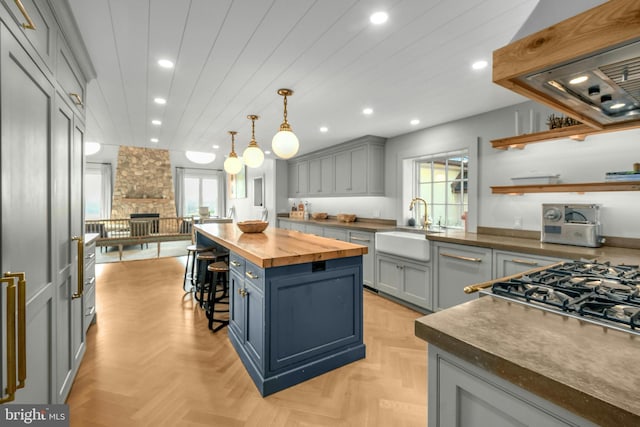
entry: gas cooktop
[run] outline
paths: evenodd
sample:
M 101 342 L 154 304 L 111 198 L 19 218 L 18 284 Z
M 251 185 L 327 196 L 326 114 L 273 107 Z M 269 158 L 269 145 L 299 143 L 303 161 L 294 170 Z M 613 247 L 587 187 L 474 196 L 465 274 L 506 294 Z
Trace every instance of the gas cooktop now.
M 491 288 L 493 295 L 531 305 L 570 316 L 578 317 L 590 322 L 617 329 L 640 334 L 640 270 L 637 266 L 623 265 L 613 266 L 608 263 L 601 263 L 577 261 L 558 264 L 545 269 L 533 271 L 508 280 L 494 282 Z

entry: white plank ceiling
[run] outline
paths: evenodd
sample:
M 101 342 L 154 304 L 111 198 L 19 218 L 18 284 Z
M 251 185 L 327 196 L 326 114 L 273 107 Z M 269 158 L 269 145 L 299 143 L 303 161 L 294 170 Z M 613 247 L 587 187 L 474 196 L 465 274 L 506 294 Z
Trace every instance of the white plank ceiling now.
M 229 129 L 238 131 L 236 151 L 240 154 L 250 139 L 249 113 L 262 116 L 256 124 L 256 139 L 263 150 L 270 150 L 271 140 L 282 121 L 282 98 L 275 92 L 282 87 L 296 91 L 289 99 L 289 121 L 301 143 L 300 155 L 368 134 L 389 137 L 524 101 L 525 99 L 491 83 L 491 51 L 508 44 L 535 6 L 538 0 L 220 0 L 69 0 L 98 75 L 89 85 L 87 96 L 87 139 L 110 145 L 125 145 L 216 152 L 218 158 L 213 167 L 220 167 L 230 148 Z M 379 9 L 389 13 L 389 21 L 385 25 L 373 26 L 368 17 Z M 471 69 L 472 62 L 482 59 L 489 61 L 489 67 L 479 72 Z M 173 69 L 161 69 L 156 62 L 163 57 L 176 62 Z M 168 99 L 166 106 L 153 103 L 154 96 Z M 365 106 L 375 110 L 369 117 L 361 114 Z M 150 123 L 155 119 L 163 121 L 160 127 Z M 421 120 L 416 127 L 408 123 L 413 119 Z M 322 125 L 330 129 L 325 133 L 319 132 Z

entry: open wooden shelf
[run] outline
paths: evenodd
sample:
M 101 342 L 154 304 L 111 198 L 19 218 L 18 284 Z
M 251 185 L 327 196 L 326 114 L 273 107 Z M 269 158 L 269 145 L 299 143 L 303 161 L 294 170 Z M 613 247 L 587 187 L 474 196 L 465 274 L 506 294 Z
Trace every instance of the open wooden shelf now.
M 170 200 L 166 198 L 122 198 L 121 200 L 129 201 L 133 201 L 137 202 L 142 201 L 151 201 L 166 200 Z
M 603 129 L 597 129 L 583 124 L 528 134 L 492 140 L 491 143 L 493 148 L 505 150 L 509 148 L 523 148 L 528 144 L 566 138 L 570 138 L 575 140 L 582 141 L 589 135 L 617 131 L 640 128 L 640 123 L 621 122 L 621 123 L 609 125 Z
M 529 185 L 505 186 L 491 186 L 492 194 L 513 194 L 536 193 L 567 192 L 575 192 L 579 193 L 590 192 L 629 191 L 640 191 L 640 181 L 622 181 L 618 182 L 606 182 L 584 183 L 569 183 L 551 184 Z

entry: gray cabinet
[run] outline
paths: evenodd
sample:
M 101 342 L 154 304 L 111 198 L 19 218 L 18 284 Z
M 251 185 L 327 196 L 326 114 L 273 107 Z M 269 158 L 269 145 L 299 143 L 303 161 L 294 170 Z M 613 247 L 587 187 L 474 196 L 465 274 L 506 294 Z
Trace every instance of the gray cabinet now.
M 313 234 L 319 236 L 323 236 L 324 231 L 324 227 L 318 225 L 312 224 L 306 224 L 305 231 L 305 232 L 309 234 Z
M 95 323 L 97 317 L 95 300 L 96 290 L 96 278 L 95 271 L 96 247 L 95 240 L 93 239 L 85 241 L 84 256 L 84 293 L 82 301 L 83 309 L 83 332 L 86 333 L 91 324 Z
M 561 261 L 561 259 L 506 251 L 494 250 L 493 253 L 494 271 L 493 275 L 496 279 L 520 273 L 532 269 L 549 265 Z
M 297 222 L 293 221 L 289 223 L 290 229 L 293 230 L 302 232 L 306 232 L 306 225 L 302 222 Z
M 347 242 L 349 241 L 349 231 L 345 229 L 338 228 L 332 227 L 325 227 L 324 230 L 324 237 L 331 238 Z
M 404 258 L 378 253 L 376 256 L 376 268 L 377 290 L 397 298 L 411 303 L 428 310 L 432 310 L 433 306 L 432 301 L 431 269 L 428 263 L 418 263 Z
M 297 159 L 288 161 L 289 181 L 288 194 L 290 198 L 301 197 L 338 196 L 351 196 L 384 195 L 384 147 L 385 139 L 372 136 L 367 136 L 303 156 Z
M 288 175 L 289 197 L 300 197 L 308 195 L 309 189 L 308 181 L 309 177 L 308 170 L 308 161 L 299 161 L 297 162 L 288 164 Z
M 283 229 L 291 230 L 291 222 L 286 220 L 280 219 L 278 219 L 277 227 Z
M 596 427 L 594 424 L 523 389 L 469 363 L 441 350 L 433 345 L 428 346 L 428 388 L 429 392 L 428 407 L 428 426 L 433 427 L 447 427 L 451 426 L 470 427 L 513 427 L 526 426 L 549 427 Z
M 477 294 L 465 294 L 463 290 L 465 286 L 490 280 L 492 279 L 492 249 L 465 245 L 435 242 L 434 247 L 434 280 L 435 284 L 434 293 L 434 310 L 441 310 L 477 298 Z
M 368 250 L 367 254 L 363 255 L 363 281 L 364 285 L 374 288 L 376 283 L 375 276 L 375 233 L 355 231 L 349 231 L 349 242 L 361 245 L 366 246 Z
M 332 156 L 326 156 L 309 160 L 309 195 L 315 195 L 322 196 L 331 194 L 333 189 L 334 175 L 334 160 Z

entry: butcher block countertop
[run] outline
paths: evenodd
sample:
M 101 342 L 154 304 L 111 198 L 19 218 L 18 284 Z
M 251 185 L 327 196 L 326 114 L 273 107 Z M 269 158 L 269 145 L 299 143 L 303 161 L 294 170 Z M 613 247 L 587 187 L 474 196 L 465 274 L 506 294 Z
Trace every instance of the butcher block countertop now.
M 635 363 L 640 353 L 640 335 L 610 329 L 577 319 L 560 315 L 491 296 L 486 296 L 415 320 L 415 335 L 420 338 L 473 364 L 570 411 L 603 426 L 640 426 L 640 400 L 636 392 L 640 389 L 640 371 Z
M 196 231 L 234 252 L 262 268 L 268 268 L 275 267 L 363 255 L 367 253 L 368 247 L 290 230 L 281 229 L 269 226 L 263 233 L 244 233 L 239 230 L 236 224 L 201 224 L 194 226 Z

